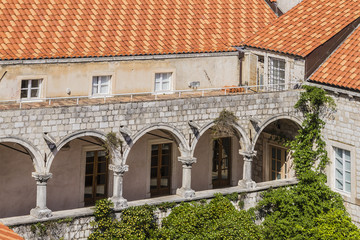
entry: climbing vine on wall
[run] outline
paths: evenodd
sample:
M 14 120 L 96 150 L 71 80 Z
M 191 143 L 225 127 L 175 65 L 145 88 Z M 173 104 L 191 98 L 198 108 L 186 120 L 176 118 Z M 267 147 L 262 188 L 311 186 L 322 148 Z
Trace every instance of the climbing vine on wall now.
M 233 127 L 237 122 L 238 119 L 233 112 L 223 109 L 220 113 L 218 117 L 214 120 L 214 125 L 212 128 L 212 135 L 214 139 L 217 139 L 221 137 L 228 136 L 232 136 L 236 135 L 236 131 Z

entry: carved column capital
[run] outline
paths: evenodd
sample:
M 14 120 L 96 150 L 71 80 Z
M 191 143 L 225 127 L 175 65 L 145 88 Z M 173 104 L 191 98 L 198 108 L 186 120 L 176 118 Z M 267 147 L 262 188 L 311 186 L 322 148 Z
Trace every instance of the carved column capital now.
M 127 165 L 119 165 L 109 164 L 109 170 L 111 170 L 116 174 L 123 174 L 129 170 L 129 166 Z
M 257 153 L 256 151 L 245 151 L 239 150 L 239 154 L 243 156 L 243 160 L 248 162 L 252 162 L 253 161 L 253 157 L 255 157 Z
M 190 166 L 198 161 L 197 160 L 197 159 L 193 157 L 184 157 L 180 156 L 179 158 L 178 156 L 178 161 L 182 162 L 183 165 Z
M 52 173 L 44 173 L 32 172 L 32 177 L 34 177 L 37 182 L 40 183 L 46 183 L 51 177 L 52 179 Z

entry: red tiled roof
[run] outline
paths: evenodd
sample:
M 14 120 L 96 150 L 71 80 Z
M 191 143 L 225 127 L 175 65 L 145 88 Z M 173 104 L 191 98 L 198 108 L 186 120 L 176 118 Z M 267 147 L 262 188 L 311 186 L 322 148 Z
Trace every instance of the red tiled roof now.
M 23 59 L 58 58 L 104 56 L 145 55 L 177 53 L 189 53 L 235 51 L 231 46 L 273 21 L 276 17 L 264 0 L 149 0 L 145 1 L 135 0 L 38 0 L 31 1 L 14 0 L 2 0 L 0 4 L 0 60 Z
M 357 28 L 343 43 L 319 68 L 310 78 L 310 82 L 311 81 L 337 86 L 360 91 L 360 24 Z
M 245 40 L 243 45 L 247 46 L 275 51 L 305 57 L 315 49 L 327 41 L 345 27 L 355 20 L 360 17 L 360 0 L 304 0 L 274 22 L 272 26 L 261 31 Z
M 0 223 L 0 239 L 3 240 L 23 240 L 23 238 L 18 235 L 11 230 L 6 226 Z

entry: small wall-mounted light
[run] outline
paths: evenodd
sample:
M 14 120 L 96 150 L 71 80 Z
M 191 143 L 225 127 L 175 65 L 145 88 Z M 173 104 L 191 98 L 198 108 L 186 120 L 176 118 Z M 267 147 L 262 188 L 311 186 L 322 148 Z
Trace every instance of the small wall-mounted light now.
M 194 81 L 189 83 L 189 88 L 198 89 L 196 88 L 200 87 L 200 82 L 198 81 Z
M 71 94 L 71 90 L 72 89 L 68 88 L 67 87 L 66 92 L 69 96 Z

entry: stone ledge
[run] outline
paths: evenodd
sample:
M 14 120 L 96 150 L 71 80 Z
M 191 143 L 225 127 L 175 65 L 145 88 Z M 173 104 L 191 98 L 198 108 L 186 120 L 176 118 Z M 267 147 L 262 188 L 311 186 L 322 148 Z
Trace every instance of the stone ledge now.
M 174 202 L 178 203 L 182 202 L 186 202 L 203 199 L 209 199 L 213 198 L 215 193 L 219 193 L 225 195 L 230 194 L 235 192 L 242 193 L 250 193 L 263 191 L 272 188 L 278 188 L 278 187 L 294 185 L 298 183 L 298 179 L 288 179 L 284 180 L 280 180 L 257 183 L 255 189 L 248 189 L 238 186 L 231 187 L 227 188 L 215 189 L 200 191 L 195 192 L 195 197 L 189 199 L 181 197 L 177 195 L 173 195 L 155 198 L 144 199 L 128 202 L 128 207 L 146 205 L 144 204 L 153 205 L 157 205 L 166 202 Z M 49 218 L 41 219 L 37 219 L 29 215 L 6 218 L 0 219 L 0 222 L 8 226 L 12 227 L 20 225 L 34 224 L 34 223 L 50 221 L 66 218 L 75 218 L 93 216 L 94 207 L 87 207 L 85 208 L 80 208 L 53 212 L 53 216 Z

